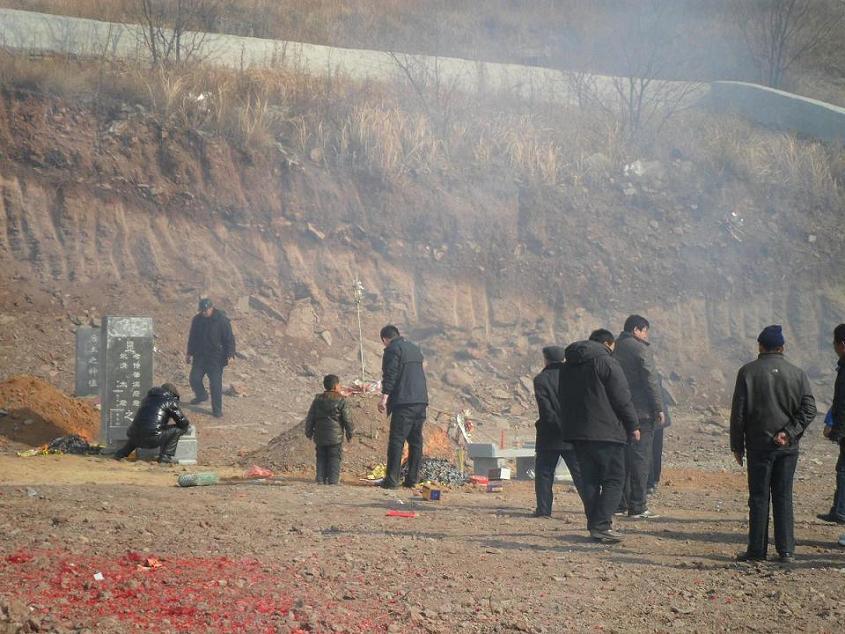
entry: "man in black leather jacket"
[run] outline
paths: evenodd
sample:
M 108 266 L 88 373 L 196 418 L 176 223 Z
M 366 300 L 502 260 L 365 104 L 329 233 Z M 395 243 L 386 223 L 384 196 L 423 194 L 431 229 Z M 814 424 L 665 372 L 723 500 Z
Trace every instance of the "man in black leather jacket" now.
M 179 400 L 180 396 L 176 387 L 168 382 L 159 387 L 153 387 L 145 397 L 127 433 L 127 443 L 113 455 L 118 460 L 125 458 L 137 448 L 153 449 L 160 448 L 159 459 L 159 463 L 172 463 L 179 439 L 189 428 L 189 422 L 180 409 Z M 167 424 L 171 419 L 175 425 Z

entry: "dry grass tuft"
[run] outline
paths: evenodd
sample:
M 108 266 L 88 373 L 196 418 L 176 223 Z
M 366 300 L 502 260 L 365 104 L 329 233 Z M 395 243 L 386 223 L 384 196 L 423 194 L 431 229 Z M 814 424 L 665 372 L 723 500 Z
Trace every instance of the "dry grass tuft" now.
M 322 162 L 331 169 L 361 172 L 386 180 L 433 174 L 507 173 L 520 182 L 548 187 L 608 187 L 618 182 L 624 164 L 632 159 L 665 157 L 678 148 L 695 163 L 697 175 L 705 174 L 712 184 L 738 178 L 756 187 L 794 192 L 812 205 L 841 204 L 845 156 L 842 149 L 756 128 L 740 120 L 688 111 L 660 130 L 651 130 L 648 146 L 637 146 L 626 140 L 621 123 L 610 115 L 583 109 L 527 103 L 507 95 L 449 93 L 447 101 L 435 95 L 420 95 L 405 84 L 355 83 L 341 76 L 317 77 L 298 72 L 254 69 L 234 71 L 193 64 L 174 69 L 152 70 L 103 61 L 12 55 L 0 50 L 0 80 L 4 85 L 51 93 L 70 99 L 92 100 L 97 107 L 126 103 L 142 104 L 158 117 L 163 127 L 200 130 L 225 137 L 244 150 L 259 151 L 280 145 L 288 152 Z

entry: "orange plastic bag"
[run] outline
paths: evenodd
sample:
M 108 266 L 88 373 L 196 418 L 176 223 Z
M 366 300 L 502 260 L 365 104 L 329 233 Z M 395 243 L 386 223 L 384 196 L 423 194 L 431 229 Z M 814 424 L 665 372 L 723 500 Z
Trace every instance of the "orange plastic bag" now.
M 271 470 L 261 467 L 257 465 L 252 465 L 243 475 L 243 479 L 251 479 L 272 478 L 274 474 Z

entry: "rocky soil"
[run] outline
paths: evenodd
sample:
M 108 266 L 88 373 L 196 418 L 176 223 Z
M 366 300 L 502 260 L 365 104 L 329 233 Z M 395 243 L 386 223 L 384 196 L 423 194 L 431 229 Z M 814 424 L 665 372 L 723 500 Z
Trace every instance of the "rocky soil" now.
M 618 520 L 627 539 L 613 548 L 588 541 L 577 499 L 569 488 L 560 484 L 552 520 L 533 519 L 531 483 L 508 482 L 502 495 L 464 489 L 448 491 L 441 502 L 425 502 L 407 492 L 386 492 L 359 484 L 351 473 L 342 487 L 318 487 L 306 476 L 287 475 L 286 486 L 242 485 L 181 489 L 174 486 L 177 475 L 187 469 L 61 456 L 22 458 L 0 453 L 0 554 L 0 631 L 117 632 L 137 631 L 352 632 L 503 632 L 628 631 L 673 632 L 782 631 L 837 632 L 845 616 L 840 597 L 845 584 L 845 551 L 834 543 L 842 529 L 815 521 L 815 513 L 828 507 L 833 480 L 834 447 L 818 439 L 819 428 L 808 432 L 796 486 L 797 563 L 789 569 L 774 563 L 751 565 L 732 563 L 731 557 L 743 548 L 746 526 L 744 474 L 731 465 L 724 438 L 701 432 L 699 417 L 680 415 L 668 434 L 667 473 L 651 505 L 662 517 L 649 521 Z M 390 509 L 416 512 L 412 519 L 385 515 Z

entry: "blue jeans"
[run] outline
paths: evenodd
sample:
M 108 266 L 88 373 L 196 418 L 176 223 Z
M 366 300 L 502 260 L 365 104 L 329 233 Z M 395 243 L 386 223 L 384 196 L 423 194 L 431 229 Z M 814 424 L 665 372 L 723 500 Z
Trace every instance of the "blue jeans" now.
M 840 444 L 840 452 L 836 467 L 836 488 L 833 502 L 830 513 L 840 520 L 845 521 L 845 439 Z

